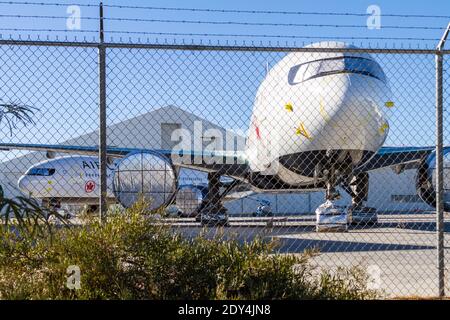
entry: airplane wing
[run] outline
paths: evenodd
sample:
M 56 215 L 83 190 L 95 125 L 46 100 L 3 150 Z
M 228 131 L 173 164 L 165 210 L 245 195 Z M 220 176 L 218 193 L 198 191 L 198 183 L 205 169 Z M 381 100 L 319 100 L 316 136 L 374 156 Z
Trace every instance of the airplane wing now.
M 67 153 L 71 153 L 81 155 L 91 155 L 93 156 L 98 155 L 99 150 L 98 146 L 73 146 L 42 144 L 18 144 L 0 143 L 0 151 L 20 150 L 33 151 L 44 152 Z M 122 157 L 125 155 L 135 151 L 137 151 L 140 149 L 126 148 L 122 148 L 108 147 L 107 154 L 113 157 Z
M 248 163 L 243 152 L 209 151 L 200 152 L 189 150 L 182 150 L 178 151 L 158 149 L 125 148 L 108 146 L 106 151 L 108 157 L 121 158 L 129 154 L 137 152 L 154 152 L 166 156 L 174 165 L 178 166 L 207 172 L 212 171 L 220 171 L 223 175 L 227 175 L 241 178 L 245 178 L 248 171 Z M 64 153 L 82 155 L 99 156 L 99 146 L 84 146 L 62 145 L 38 144 L 26 144 L 0 143 L 0 151 L 20 150 L 33 151 L 52 153 Z
M 360 172 L 373 170 L 385 167 L 391 167 L 395 166 L 400 165 L 408 166 L 408 168 L 415 168 L 422 159 L 427 156 L 435 150 L 435 147 L 382 147 L 370 160 L 361 166 L 356 169 L 356 171 Z M 450 147 L 446 147 L 445 150 L 450 150 Z
M 248 173 L 248 163 L 243 152 L 207 151 L 199 152 L 190 150 L 186 151 L 174 152 L 173 150 L 129 148 L 107 146 L 107 156 L 119 158 L 135 152 L 153 152 L 164 155 L 171 161 L 174 155 L 183 156 L 183 162 L 173 162 L 174 165 L 203 171 L 219 171 L 224 175 L 245 178 Z M 382 147 L 369 161 L 356 169 L 357 172 L 369 171 L 385 167 L 392 167 L 398 165 L 404 165 L 413 168 L 425 157 L 435 150 L 435 147 Z M 37 151 L 44 152 L 65 153 L 98 156 L 99 146 L 82 146 L 60 145 L 32 144 L 22 144 L 0 143 L 0 151 L 17 150 Z M 450 147 L 446 147 L 445 150 L 450 150 Z

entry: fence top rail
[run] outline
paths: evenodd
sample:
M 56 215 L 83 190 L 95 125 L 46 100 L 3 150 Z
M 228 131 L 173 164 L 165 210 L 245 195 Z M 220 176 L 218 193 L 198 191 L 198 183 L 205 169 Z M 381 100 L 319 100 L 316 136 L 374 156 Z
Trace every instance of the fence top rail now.
M 398 54 L 450 54 L 450 49 L 443 50 L 431 49 L 395 48 L 373 48 L 367 47 L 355 48 L 309 47 L 307 48 L 303 47 L 263 46 L 248 46 L 226 45 L 209 45 L 187 44 L 148 43 L 124 43 L 106 42 L 102 43 L 96 42 L 88 42 L 80 41 L 76 42 L 62 41 L 21 40 L 1 39 L 0 45 L 37 46 L 72 47 L 86 47 L 97 48 L 101 46 L 108 48 L 148 49 L 184 50 L 195 51 L 245 51 L 278 52 L 310 52 L 363 53 Z

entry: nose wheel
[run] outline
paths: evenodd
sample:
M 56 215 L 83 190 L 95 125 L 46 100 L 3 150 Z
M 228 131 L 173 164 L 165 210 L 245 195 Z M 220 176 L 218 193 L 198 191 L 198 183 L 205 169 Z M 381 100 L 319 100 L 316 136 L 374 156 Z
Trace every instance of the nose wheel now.
M 340 182 L 342 180 L 343 172 L 347 172 L 352 161 L 349 162 L 345 155 L 341 155 L 335 152 L 331 151 L 327 153 L 327 159 L 324 168 L 329 168 L 322 171 L 322 177 L 326 184 L 325 202 L 316 209 L 316 232 L 344 232 L 348 231 L 348 221 L 346 206 L 339 206 L 333 203 L 342 197 L 336 187 Z

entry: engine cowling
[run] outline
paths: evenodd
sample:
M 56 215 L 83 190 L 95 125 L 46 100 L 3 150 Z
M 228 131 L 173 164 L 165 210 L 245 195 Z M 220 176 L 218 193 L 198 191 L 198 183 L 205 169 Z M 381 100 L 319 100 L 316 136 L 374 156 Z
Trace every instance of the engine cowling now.
M 180 215 L 188 217 L 195 215 L 200 207 L 207 192 L 207 186 L 191 185 L 183 185 L 180 186 L 175 198 L 175 203 L 176 207 L 180 210 Z
M 113 187 L 114 195 L 121 205 L 127 208 L 131 207 L 141 197 L 150 204 L 148 210 L 156 210 L 169 204 L 174 198 L 177 188 L 177 177 L 175 169 L 169 160 L 162 155 L 150 152 L 137 152 L 128 155 L 119 161 L 116 166 L 113 176 Z
M 416 186 L 418 194 L 423 201 L 432 206 L 436 208 L 436 155 L 433 151 L 431 154 L 422 161 L 418 169 L 417 173 L 416 182 Z M 443 164 L 444 170 L 443 174 L 444 178 L 443 180 L 444 188 L 444 211 L 450 211 L 450 150 L 444 150 L 444 160 Z

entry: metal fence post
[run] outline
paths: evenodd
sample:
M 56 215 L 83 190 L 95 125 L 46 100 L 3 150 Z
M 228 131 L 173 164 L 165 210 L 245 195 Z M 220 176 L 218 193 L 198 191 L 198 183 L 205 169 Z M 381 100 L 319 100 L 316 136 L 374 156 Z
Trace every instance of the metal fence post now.
M 441 297 L 445 296 L 445 276 L 444 253 L 444 226 L 443 203 L 443 122 L 443 51 L 444 45 L 450 29 L 450 22 L 443 36 L 441 39 L 437 48 L 435 60 L 436 60 L 436 221 L 437 243 L 437 257 L 438 279 L 438 295 Z
M 100 218 L 102 222 L 106 222 L 106 217 L 107 205 L 106 201 L 107 191 L 107 155 L 106 150 L 107 146 L 106 139 L 106 50 L 104 44 L 103 6 L 101 2 L 99 7 L 100 13 L 99 44 L 98 48 L 99 56 L 99 147 L 100 169 L 100 193 L 99 208 Z
M 437 243 L 437 256 L 438 278 L 438 288 L 439 286 L 438 295 L 442 297 L 445 295 L 444 282 L 444 249 L 443 220 L 443 140 L 443 111 L 442 74 L 442 54 L 438 53 L 436 55 L 436 221 Z

